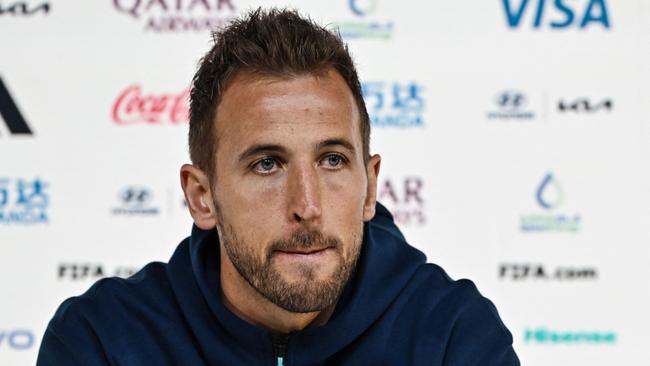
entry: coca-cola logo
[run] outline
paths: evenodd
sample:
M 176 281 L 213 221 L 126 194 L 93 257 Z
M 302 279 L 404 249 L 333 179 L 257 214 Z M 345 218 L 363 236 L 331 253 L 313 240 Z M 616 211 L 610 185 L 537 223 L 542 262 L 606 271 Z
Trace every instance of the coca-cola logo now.
M 150 30 L 158 32 L 191 31 L 209 31 L 224 26 L 234 14 L 235 8 L 231 0 L 113 0 L 114 8 L 119 12 L 130 16 L 136 19 L 146 19 L 145 30 Z
M 186 89 L 180 93 L 176 94 L 149 94 L 143 93 L 141 85 L 135 84 L 128 87 L 119 95 L 112 108 L 112 115 L 113 121 L 119 125 L 128 125 L 144 123 L 147 124 L 162 124 L 166 123 L 177 124 L 186 124 L 189 120 L 189 100 L 190 88 Z

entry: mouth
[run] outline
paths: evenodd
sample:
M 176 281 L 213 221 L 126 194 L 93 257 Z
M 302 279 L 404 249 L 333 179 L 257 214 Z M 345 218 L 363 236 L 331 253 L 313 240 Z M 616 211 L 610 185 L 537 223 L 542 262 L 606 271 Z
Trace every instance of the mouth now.
M 314 255 L 325 251 L 332 248 L 333 247 L 323 247 L 325 248 L 321 248 L 299 249 L 294 249 L 278 250 L 277 252 L 282 254 L 297 255 Z
M 312 264 L 321 263 L 332 258 L 332 254 L 334 253 L 334 247 L 322 247 L 324 248 L 289 249 L 277 250 L 275 253 L 276 258 L 281 261 L 287 261 L 295 263 Z

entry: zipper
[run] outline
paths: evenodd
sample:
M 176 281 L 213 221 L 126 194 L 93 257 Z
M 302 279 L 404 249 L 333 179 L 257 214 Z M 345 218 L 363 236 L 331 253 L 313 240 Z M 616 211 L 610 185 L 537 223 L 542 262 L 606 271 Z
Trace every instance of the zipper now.
M 274 354 L 275 366 L 286 366 L 285 361 L 287 348 L 289 337 L 287 334 L 275 333 L 271 333 L 272 345 Z

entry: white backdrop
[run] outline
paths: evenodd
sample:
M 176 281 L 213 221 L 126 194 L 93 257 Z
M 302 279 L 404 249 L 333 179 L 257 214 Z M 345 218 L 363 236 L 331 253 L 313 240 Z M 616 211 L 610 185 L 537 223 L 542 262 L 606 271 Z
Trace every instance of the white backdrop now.
M 362 0 L 308 1 L 194 0 L 0 1 L 0 231 L 0 365 L 33 365 L 45 326 L 62 300 L 81 293 L 101 276 L 126 276 L 149 261 L 166 261 L 179 241 L 190 233 L 191 224 L 179 185 L 179 167 L 187 161 L 187 91 L 198 60 L 211 47 L 209 29 L 259 5 L 293 6 L 321 23 L 340 28 L 356 59 L 373 122 L 372 151 L 383 155 L 380 198 L 395 214 L 408 240 L 455 278 L 472 278 L 484 295 L 493 300 L 514 337 L 515 348 L 524 365 L 640 365 L 648 362 L 650 287 L 647 283 L 650 235 L 650 129 L 648 125 L 650 98 L 650 2 L 639 0 L 480 0 L 466 1 Z

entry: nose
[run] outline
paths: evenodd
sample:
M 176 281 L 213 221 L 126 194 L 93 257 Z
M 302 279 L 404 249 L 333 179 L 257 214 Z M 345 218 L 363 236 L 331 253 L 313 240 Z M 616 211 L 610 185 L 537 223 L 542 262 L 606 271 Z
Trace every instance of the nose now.
M 300 166 L 295 166 L 295 168 L 290 174 L 288 185 L 289 215 L 291 221 L 303 224 L 310 223 L 319 219 L 322 214 L 320 184 L 318 174 L 315 167 L 310 164 L 305 164 Z

